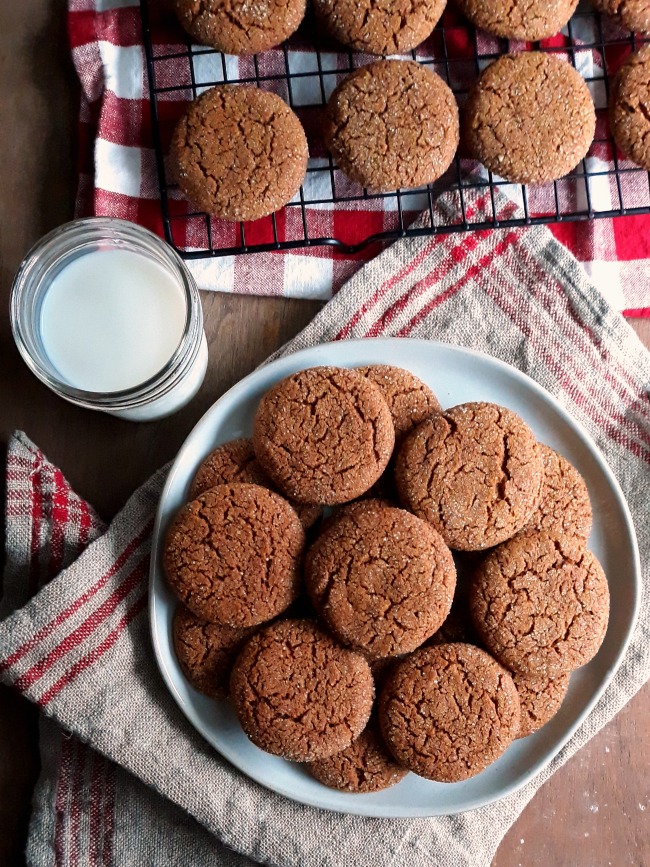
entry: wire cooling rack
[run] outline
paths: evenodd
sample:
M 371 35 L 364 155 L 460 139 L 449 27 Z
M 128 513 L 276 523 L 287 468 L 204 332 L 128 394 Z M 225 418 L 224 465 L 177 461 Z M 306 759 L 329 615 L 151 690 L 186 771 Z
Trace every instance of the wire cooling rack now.
M 507 51 L 533 49 L 556 53 L 570 62 L 585 77 L 597 109 L 596 137 L 587 156 L 571 174 L 551 184 L 528 186 L 506 182 L 459 154 L 444 177 L 429 187 L 378 194 L 367 191 L 348 179 L 325 152 L 320 135 L 324 106 L 335 86 L 352 70 L 377 58 L 351 52 L 328 40 L 309 13 L 298 32 L 282 47 L 251 57 L 231 57 L 192 42 L 176 22 L 165 17 L 158 0 L 141 0 L 142 24 L 149 83 L 153 143 L 155 149 L 163 224 L 167 241 L 186 259 L 324 246 L 328 245 L 351 255 L 370 245 L 404 237 L 585 220 L 650 212 L 650 175 L 618 154 L 607 123 L 607 103 L 612 77 L 640 39 L 623 31 L 588 5 L 581 4 L 569 23 L 566 35 L 535 43 L 519 43 L 487 36 L 477 31 L 449 7 L 428 41 L 407 56 L 439 73 L 455 93 L 461 108 L 472 82 L 486 65 Z M 183 198 L 167 169 L 166 155 L 173 127 L 187 102 L 211 86 L 222 83 L 253 84 L 282 96 L 301 118 L 311 150 L 306 177 L 298 195 L 285 208 L 267 218 L 247 223 L 230 223 L 197 211 Z M 455 207 L 443 213 L 434 204 L 442 191 L 451 191 Z M 514 205 L 503 209 L 504 200 Z M 479 197 L 482 207 L 473 206 Z

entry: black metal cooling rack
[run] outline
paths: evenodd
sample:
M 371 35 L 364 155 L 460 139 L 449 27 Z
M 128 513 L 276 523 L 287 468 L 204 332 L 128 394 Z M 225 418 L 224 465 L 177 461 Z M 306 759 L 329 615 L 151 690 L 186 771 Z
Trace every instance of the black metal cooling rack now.
M 589 154 L 570 175 L 549 185 L 529 186 L 510 184 L 458 155 L 445 177 L 425 188 L 373 194 L 350 181 L 320 148 L 319 125 L 326 99 L 344 75 L 376 58 L 349 51 L 327 40 L 309 14 L 297 34 L 280 48 L 249 58 L 233 58 L 192 42 L 177 24 L 168 21 L 161 29 L 154 19 L 161 5 L 155 0 L 140 0 L 163 226 L 167 240 L 186 260 L 247 253 L 330 246 L 347 255 L 357 253 L 370 245 L 407 237 L 583 220 L 650 213 L 650 175 L 618 154 L 607 123 L 606 107 L 612 76 L 641 39 L 619 29 L 589 6 L 581 4 L 568 26 L 568 37 L 525 44 L 485 36 L 448 8 L 429 40 L 408 55 L 444 77 L 461 105 L 473 81 L 484 66 L 507 51 L 529 48 L 563 54 L 585 77 L 597 105 L 597 134 Z M 183 198 L 167 172 L 165 157 L 170 133 L 183 105 L 209 87 L 223 82 L 255 85 L 280 94 L 297 113 L 306 129 L 311 149 L 306 179 L 297 197 L 278 213 L 252 223 L 230 223 L 193 210 Z M 442 191 L 452 191 L 456 207 L 451 217 L 434 206 Z M 520 207 L 504 210 L 502 193 Z M 480 195 L 481 208 L 472 206 Z M 413 221 L 423 211 L 425 220 Z

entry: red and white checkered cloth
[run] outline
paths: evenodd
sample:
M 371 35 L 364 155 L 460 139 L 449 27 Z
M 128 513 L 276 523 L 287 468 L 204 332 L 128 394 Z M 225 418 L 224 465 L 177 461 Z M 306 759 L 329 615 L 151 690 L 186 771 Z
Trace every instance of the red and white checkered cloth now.
M 82 87 L 78 213 L 115 216 L 131 220 L 163 234 L 138 0 L 69 0 L 69 32 L 73 56 Z M 377 253 L 376 247 L 354 255 L 343 255 L 328 247 L 203 260 L 189 263 L 201 288 L 233 292 L 328 299 L 363 263 Z M 552 232 L 576 255 L 613 307 L 632 316 L 650 316 L 650 215 L 553 225 Z M 371 202 L 309 206 L 310 234 L 362 237 L 396 225 L 396 204 L 394 198 Z M 151 3 L 152 40 L 157 54 L 183 51 L 182 32 L 161 3 Z M 317 87 L 313 51 L 299 42 L 288 51 L 290 69 L 310 73 L 296 82 L 295 104 L 310 104 L 309 87 Z M 602 134 L 606 96 L 599 61 L 589 50 L 576 55 L 576 65 L 587 79 L 600 112 L 599 122 Z M 178 100 L 189 92 L 173 91 L 160 101 L 160 126 L 164 146 L 185 103 Z M 604 176 L 590 181 L 594 209 L 605 210 L 618 207 L 618 194 L 612 181 Z M 189 76 L 186 58 L 164 64 L 159 85 L 181 86 Z M 626 201 L 636 204 L 650 202 L 646 174 L 625 176 L 624 181 L 637 187 L 624 190 Z M 219 78 L 213 55 L 194 54 L 193 67 L 198 84 Z M 605 144 L 593 148 L 589 168 L 595 172 L 611 166 L 612 156 Z M 280 233 L 287 239 L 300 217 L 299 208 L 289 208 L 278 220 Z M 260 55 L 261 71 L 275 72 L 284 61 L 281 51 Z M 250 58 L 226 58 L 230 76 L 246 75 Z M 329 52 L 322 61 L 332 69 L 345 68 L 348 55 Z M 264 235 L 263 221 L 248 225 L 247 240 L 272 240 Z M 169 208 L 176 214 L 185 214 L 188 205 L 172 190 Z M 205 241 L 188 233 L 187 247 L 205 247 Z M 324 156 L 310 135 L 311 155 L 316 162 Z M 451 51 L 471 53 L 460 37 L 456 46 L 446 46 Z M 473 65 L 467 62 L 464 74 L 473 75 Z M 412 214 L 423 205 L 414 197 Z M 594 39 L 594 34 L 584 33 L 585 42 Z

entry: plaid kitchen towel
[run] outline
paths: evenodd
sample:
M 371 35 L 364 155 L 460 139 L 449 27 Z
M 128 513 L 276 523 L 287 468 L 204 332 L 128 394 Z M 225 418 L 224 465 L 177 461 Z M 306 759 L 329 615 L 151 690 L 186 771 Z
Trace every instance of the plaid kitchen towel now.
M 106 532 L 33 445 L 20 436 L 10 449 L 7 538 L 11 583 L 22 581 L 34 587 L 87 544 L 79 557 L 0 624 L 0 679 L 21 691 L 73 737 L 59 738 L 55 753 L 46 756 L 30 838 L 30 864 L 39 865 L 145 864 L 243 865 L 253 861 L 286 867 L 339 867 L 343 864 L 401 867 L 487 867 L 502 837 L 538 788 L 631 698 L 650 675 L 650 403 L 650 357 L 621 316 L 612 310 L 575 260 L 544 228 L 398 242 L 357 274 L 282 353 L 329 340 L 387 335 L 436 339 L 481 350 L 518 367 L 553 393 L 593 436 L 623 488 L 636 524 L 644 578 L 641 615 L 623 664 L 593 712 L 553 762 L 521 790 L 486 808 L 451 817 L 411 820 L 363 819 L 305 807 L 262 789 L 222 760 L 192 729 L 164 687 L 153 658 L 146 611 L 148 558 L 153 517 L 166 471 L 162 470 L 136 492 Z M 59 494 L 44 495 L 36 466 L 59 479 Z M 442 219 L 453 213 L 453 196 L 440 203 Z M 21 603 L 14 588 L 13 605 Z
M 81 84 L 79 214 L 109 215 L 135 221 L 162 235 L 163 230 L 138 0 L 69 0 L 69 31 L 73 57 Z M 350 65 L 349 53 L 331 45 L 320 57 L 321 69 L 326 69 L 323 94 L 315 53 L 300 32 L 289 41 L 286 54 L 279 48 L 253 58 L 220 57 L 197 47 L 189 64 L 183 32 L 163 0 L 148 1 L 158 87 L 163 88 L 158 107 L 163 150 L 167 149 L 171 131 L 194 87 L 199 93 L 207 82 L 262 78 L 264 87 L 274 89 L 287 100 L 290 95 L 309 137 L 312 169 L 304 188 L 310 237 L 337 237 L 353 242 L 398 225 L 398 201 L 393 197 L 326 203 L 332 196 L 332 182 L 318 127 L 318 107 Z M 603 38 L 591 8 L 572 19 L 572 41 L 587 46 L 572 52 L 578 70 L 586 78 L 599 111 L 597 138 L 586 161 L 591 175 L 588 194 L 583 179 L 558 182 L 559 205 L 564 212 L 591 206 L 596 213 L 650 205 L 648 174 L 619 157 L 620 179 L 611 176 L 615 157 L 606 130 L 606 87 L 603 74 L 605 61 L 611 75 L 631 49 L 625 41 L 604 53 L 592 47 Z M 201 289 L 328 299 L 363 263 L 377 253 L 376 246 L 354 255 L 325 247 L 188 262 Z M 650 215 L 575 223 L 568 221 L 554 225 L 551 231 L 576 255 L 613 307 L 630 315 L 650 315 Z M 443 55 L 454 59 L 449 68 L 452 83 L 462 91 L 476 76 L 470 32 L 451 8 L 445 12 L 445 42 L 435 35 L 418 50 L 418 59 L 433 62 L 432 68 L 444 75 Z M 168 193 L 176 243 L 187 249 L 205 249 L 209 244 L 204 217 L 187 217 L 192 209 L 175 188 Z M 276 228 L 282 241 L 304 237 L 300 208 L 291 206 L 278 214 Z M 553 186 L 530 189 L 528 206 L 539 213 L 554 211 Z M 236 225 L 212 219 L 212 236 L 224 246 L 241 243 Z M 428 204 L 428 196 L 408 191 L 399 203 L 408 221 Z M 271 220 L 247 224 L 246 236 L 248 243 L 273 241 Z M 485 65 L 503 45 L 481 33 L 477 44 Z M 290 94 L 277 77 L 288 70 L 297 75 Z M 346 179 L 337 172 L 336 181 L 338 196 L 361 193 L 345 189 Z M 566 32 L 542 44 L 560 49 L 568 43 Z M 366 63 L 374 58 L 355 54 L 355 65 Z M 513 186 L 508 191 L 519 201 L 522 188 Z M 624 40 L 624 34 L 612 31 L 606 35 Z M 511 50 L 525 48 L 525 44 L 511 42 Z

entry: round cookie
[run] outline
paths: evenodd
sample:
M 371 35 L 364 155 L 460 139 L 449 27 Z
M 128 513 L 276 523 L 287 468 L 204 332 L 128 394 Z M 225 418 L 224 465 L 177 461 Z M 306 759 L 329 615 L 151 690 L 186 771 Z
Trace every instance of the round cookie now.
M 463 138 L 468 151 L 491 171 L 509 181 L 520 183 L 545 183 L 562 177 L 574 169 L 586 155 L 594 138 L 596 117 L 594 105 L 585 81 L 572 66 L 552 55 L 540 52 L 525 52 L 502 56 L 485 69 L 470 92 L 463 114 Z
M 184 606 L 180 605 L 176 608 L 172 625 L 172 636 L 175 653 L 183 673 L 190 683 L 199 691 L 213 697 L 223 698 L 227 696 L 230 672 L 235 659 L 244 642 L 252 634 L 253 628 L 236 628 L 208 622 L 197 617 Z
M 520 719 L 520 703 L 512 677 L 489 654 L 472 645 L 458 643 L 420 649 L 394 666 L 379 695 L 378 709 L 382 733 L 388 747 L 399 762 L 418 775 L 440 782 L 457 782 L 478 774 L 502 754 L 517 735 Z
M 533 433 L 519 416 L 510 410 L 491 403 L 469 403 L 456 406 L 425 421 L 409 435 L 398 454 L 394 472 L 401 502 L 417 515 L 432 524 L 451 548 L 469 551 L 491 547 L 513 536 L 530 518 L 538 502 L 542 473 L 541 455 Z
M 305 585 L 316 609 L 339 640 L 373 658 L 395 656 L 415 650 L 441 626 L 450 611 L 456 582 L 453 558 L 439 534 L 427 523 L 401 509 L 382 506 L 366 507 L 357 504 L 333 522 L 311 547 L 305 563 Z
M 513 680 L 519 696 L 521 709 L 520 726 L 517 738 L 525 737 L 537 731 L 553 718 L 559 710 L 568 690 L 571 675 L 567 673 L 554 679 L 546 678 L 532 678 L 517 674 L 513 674 Z
M 199 42 L 230 55 L 253 54 L 267 50 L 282 43 L 298 28 L 305 14 L 305 0 L 257 0 L 253 3 L 241 0 L 172 0 L 178 19 L 186 31 Z
M 380 733 L 378 725 L 373 717 L 368 725 L 355 741 L 343 751 L 327 758 L 308 763 L 305 769 L 318 781 L 331 788 L 354 793 L 368 793 L 383 790 L 397 783 L 407 775 L 408 771 L 397 763 L 387 750 Z
M 333 38 L 355 50 L 376 55 L 402 54 L 416 47 L 428 38 L 444 11 L 446 0 L 315 0 L 314 6 L 317 18 Z
M 364 187 L 377 191 L 416 187 L 435 181 L 449 168 L 458 146 L 459 136 L 458 110 L 453 93 L 440 77 L 425 67 L 411 61 L 383 60 L 360 67 L 342 81 L 329 98 L 324 134 L 327 146 L 341 170 Z
M 611 16 L 623 27 L 631 31 L 650 33 L 650 0 L 593 0 L 593 4 L 598 10 Z
M 278 382 L 262 397 L 254 421 L 253 443 L 258 461 L 271 480 L 289 497 L 299 502 L 332 505 L 352 500 L 366 492 L 382 474 L 390 458 L 394 444 L 394 432 L 390 411 L 379 389 L 355 371 L 332 367 L 317 367 L 301 371 Z
M 478 569 L 470 594 L 470 610 L 475 627 L 487 649 L 504 665 L 512 671 L 531 676 L 556 678 L 585 664 L 595 656 L 605 636 L 609 613 L 609 594 L 606 576 L 594 555 L 584 549 L 584 541 L 570 538 L 555 538 L 548 534 L 538 532 L 514 538 L 489 554 Z
M 645 169 L 650 170 L 650 45 L 646 45 L 630 56 L 615 78 L 609 103 L 609 116 L 610 126 L 617 144 L 626 157 Z
M 257 462 L 251 439 L 239 439 L 225 443 L 213 450 L 201 464 L 195 476 L 190 489 L 190 499 L 194 499 L 216 485 L 234 482 L 254 484 L 273 490 L 272 484 Z M 302 504 L 291 502 L 304 528 L 308 529 L 314 525 L 322 513 L 322 508 L 317 505 Z
M 456 0 L 457 7 L 475 26 L 499 37 L 528 41 L 541 40 L 556 35 L 570 19 L 578 4 L 578 0 L 511 0 L 507 4 L 501 0 Z
M 520 532 L 545 531 L 558 536 L 573 536 L 580 539 L 586 540 L 590 534 L 592 522 L 592 511 L 588 491 L 583 478 L 568 460 L 547 446 L 540 444 L 543 466 L 543 471 L 539 503 L 530 520 Z
M 433 392 L 423 381 L 405 369 L 387 365 L 373 365 L 365 367 L 357 368 L 358 372 L 379 387 L 390 409 L 395 430 L 396 445 L 398 445 L 415 426 L 441 409 L 440 404 Z
M 218 85 L 200 96 L 189 105 L 174 130 L 170 150 L 170 166 L 181 190 L 198 209 L 227 220 L 238 221 L 254 220 L 275 212 L 289 201 L 297 192 L 305 176 L 308 156 L 308 147 L 304 131 L 296 115 L 279 96 L 250 86 L 234 85 Z
M 294 510 L 282 497 L 259 486 L 235 483 L 212 488 L 183 507 L 172 522 L 165 536 L 163 555 L 163 567 L 169 586 L 197 617 L 239 628 L 260 624 L 280 614 L 297 598 L 299 591 L 301 558 L 305 540 L 304 531 Z
M 244 732 L 261 749 L 290 760 L 308 762 L 327 757 L 346 749 L 360 734 L 369 720 L 374 697 L 373 679 L 368 663 L 362 655 L 341 647 L 310 620 L 284 620 L 266 627 L 253 636 L 243 648 L 233 667 L 230 684 L 231 698 Z

